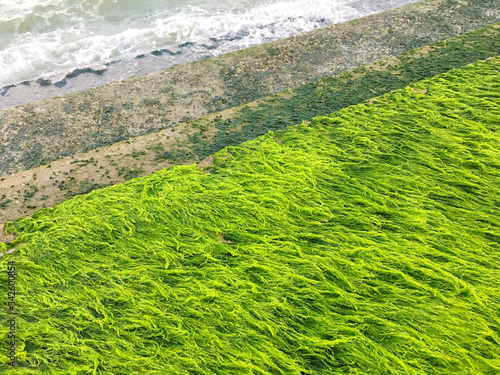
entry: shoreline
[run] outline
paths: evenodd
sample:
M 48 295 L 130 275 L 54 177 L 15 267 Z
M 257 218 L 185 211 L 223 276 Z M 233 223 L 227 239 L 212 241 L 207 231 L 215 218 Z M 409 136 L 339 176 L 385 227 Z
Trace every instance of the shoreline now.
M 303 19 L 308 25 L 301 29 L 315 30 L 369 15 L 400 7 L 420 0 L 391 0 L 389 5 L 374 3 L 367 4 L 354 1 L 351 7 L 338 5 L 340 10 L 352 9 L 349 13 L 333 19 L 331 15 L 319 15 L 314 18 L 308 16 L 286 17 L 282 20 L 278 20 L 260 25 L 244 25 L 238 30 L 232 30 L 223 34 L 205 35 L 205 39 L 195 38 L 180 40 L 175 44 L 153 47 L 148 51 L 137 51 L 111 59 L 87 65 L 77 64 L 64 70 L 49 72 L 42 71 L 40 75 L 13 82 L 7 82 L 0 86 L 0 110 L 19 105 L 25 104 L 39 100 L 82 91 L 126 79 L 136 77 L 166 69 L 176 65 L 181 65 L 271 42 L 297 35 L 306 31 L 299 32 L 300 27 L 280 29 L 279 25 L 287 21 L 292 22 Z M 255 39 L 252 35 L 259 29 L 266 30 L 266 36 Z

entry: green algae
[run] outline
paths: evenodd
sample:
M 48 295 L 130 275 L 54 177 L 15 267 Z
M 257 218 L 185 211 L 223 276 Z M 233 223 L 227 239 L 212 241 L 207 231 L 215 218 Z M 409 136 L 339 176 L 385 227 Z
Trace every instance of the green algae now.
M 327 114 L 345 107 L 356 104 L 391 91 L 464 65 L 498 55 L 500 51 L 500 23 L 434 44 L 424 48 L 408 51 L 397 57 L 393 64 L 379 67 L 375 64 L 358 68 L 352 71 L 307 84 L 290 91 L 290 95 L 281 95 L 263 98 L 257 106 L 244 107 L 237 113 L 229 118 L 215 120 L 218 131 L 214 137 L 207 140 L 203 136 L 206 120 L 202 119 L 192 122 L 192 126 L 201 128 L 199 133 L 192 134 L 189 139 L 193 153 L 201 159 L 218 151 L 227 146 L 238 144 L 271 131 L 283 129 L 291 123 L 299 123 L 321 114 Z M 233 104 L 258 99 L 260 95 L 258 90 L 254 90 L 254 96 L 249 97 L 247 86 L 252 85 L 243 78 L 236 79 L 230 74 L 226 76 L 227 97 L 236 97 Z M 172 155 L 170 159 L 176 163 L 181 163 L 190 158 L 189 154 Z M 237 97 L 242 92 L 245 98 Z
M 0 293 L 6 296 L 6 262 L 14 260 L 17 266 L 17 368 L 9 370 L 3 350 L 0 369 L 13 374 L 467 374 L 497 374 L 500 370 L 500 161 L 500 58 L 449 72 L 398 91 L 282 131 L 272 132 L 236 147 L 228 147 L 216 154 L 209 175 L 192 165 L 174 167 L 76 198 L 8 224 L 6 229 L 19 235 L 10 247 L 25 243 L 13 253 L 0 259 Z M 6 343 L 6 299 L 0 314 L 3 323 L 0 342 Z

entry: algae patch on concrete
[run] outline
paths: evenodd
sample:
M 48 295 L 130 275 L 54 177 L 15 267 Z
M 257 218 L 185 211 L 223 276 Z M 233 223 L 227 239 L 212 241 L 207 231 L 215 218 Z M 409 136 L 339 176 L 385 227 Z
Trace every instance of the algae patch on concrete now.
M 500 23 L 489 27 L 424 47 L 341 74 L 288 90 L 276 95 L 267 96 L 241 106 L 235 107 L 157 132 L 133 138 L 81 154 L 54 161 L 47 165 L 16 173 L 0 179 L 0 222 L 5 222 L 31 213 L 40 208 L 52 206 L 74 196 L 136 177 L 145 175 L 169 166 L 197 162 L 227 146 L 233 146 L 263 134 L 270 130 L 280 130 L 293 123 L 299 123 L 316 115 L 324 115 L 347 106 L 359 103 L 392 90 L 402 88 L 411 83 L 481 59 L 485 59 L 500 53 Z
M 499 57 L 455 70 L 300 125 L 220 150 L 206 166 L 211 173 L 203 173 L 195 164 L 170 168 L 78 197 L 7 224 L 6 229 L 18 236 L 8 247 L 24 243 L 18 250 L 0 258 L 0 293 L 6 295 L 7 263 L 15 260 L 18 269 L 16 294 L 18 366 L 9 372 L 6 355 L 0 354 L 0 369 L 13 374 L 86 373 L 117 374 L 344 374 L 494 374 L 500 370 L 500 214 L 500 146 Z M 8 341 L 5 326 L 0 332 L 0 342 Z M 0 318 L 6 321 L 5 309 L 1 309 Z

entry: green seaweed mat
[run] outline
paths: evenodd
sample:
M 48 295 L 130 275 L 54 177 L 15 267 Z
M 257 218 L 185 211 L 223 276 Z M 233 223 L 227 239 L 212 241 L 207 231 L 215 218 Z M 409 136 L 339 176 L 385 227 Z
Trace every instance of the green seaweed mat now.
M 292 123 L 299 123 L 314 116 L 327 114 L 403 87 L 407 85 L 468 64 L 500 54 L 500 23 L 471 32 L 421 48 L 403 53 L 391 60 L 383 60 L 384 64 L 372 64 L 360 67 L 348 72 L 307 84 L 290 91 L 288 95 L 266 96 L 255 106 L 245 106 L 228 118 L 218 117 L 215 121 L 218 131 L 212 139 L 206 140 L 205 127 L 212 125 L 212 120 L 199 119 L 192 122 L 192 127 L 200 130 L 189 136 L 189 141 L 185 145 L 190 150 L 176 153 L 169 152 L 161 156 L 179 164 L 196 156 L 199 160 L 218 151 L 227 146 L 233 146 L 271 131 L 281 130 Z M 238 86 L 233 91 L 247 96 L 247 88 Z M 230 75 L 227 79 L 228 87 L 233 81 Z
M 208 174 L 193 165 L 175 167 L 82 196 L 8 224 L 6 229 L 19 235 L 10 247 L 23 243 L 13 254 L 0 257 L 1 333 L 0 371 L 11 374 L 380 374 L 500 374 L 500 74 L 500 57 L 450 72 L 329 115 L 219 151 Z M 7 261 L 16 261 L 16 335 L 17 365 L 12 370 L 7 364 Z

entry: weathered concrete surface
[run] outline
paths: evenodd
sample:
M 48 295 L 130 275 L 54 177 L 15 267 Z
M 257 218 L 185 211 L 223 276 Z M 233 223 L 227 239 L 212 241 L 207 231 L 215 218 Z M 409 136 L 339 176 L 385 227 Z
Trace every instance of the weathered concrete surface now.
M 176 124 L 248 102 L 256 99 L 364 65 L 422 46 L 492 24 L 500 20 L 500 0 L 428 0 L 287 39 L 196 62 L 78 93 L 7 109 L 0 112 L 0 176 L 33 168 L 67 156 L 170 127 Z
M 346 106 L 356 104 L 396 89 L 401 89 L 413 83 L 470 63 L 500 55 L 500 22 L 492 26 L 421 48 L 337 75 L 273 95 L 264 97 L 246 104 L 208 115 L 188 123 L 184 123 L 153 133 L 136 137 L 84 153 L 54 161 L 47 165 L 9 175 L 0 179 L 0 223 L 31 214 L 38 209 L 52 206 L 76 195 L 83 194 L 105 186 L 121 183 L 128 179 L 145 175 L 173 165 L 198 163 L 198 167 L 207 167 L 213 157 L 206 157 L 225 147 L 236 145 L 272 130 L 279 130 L 317 115 L 325 115 Z

